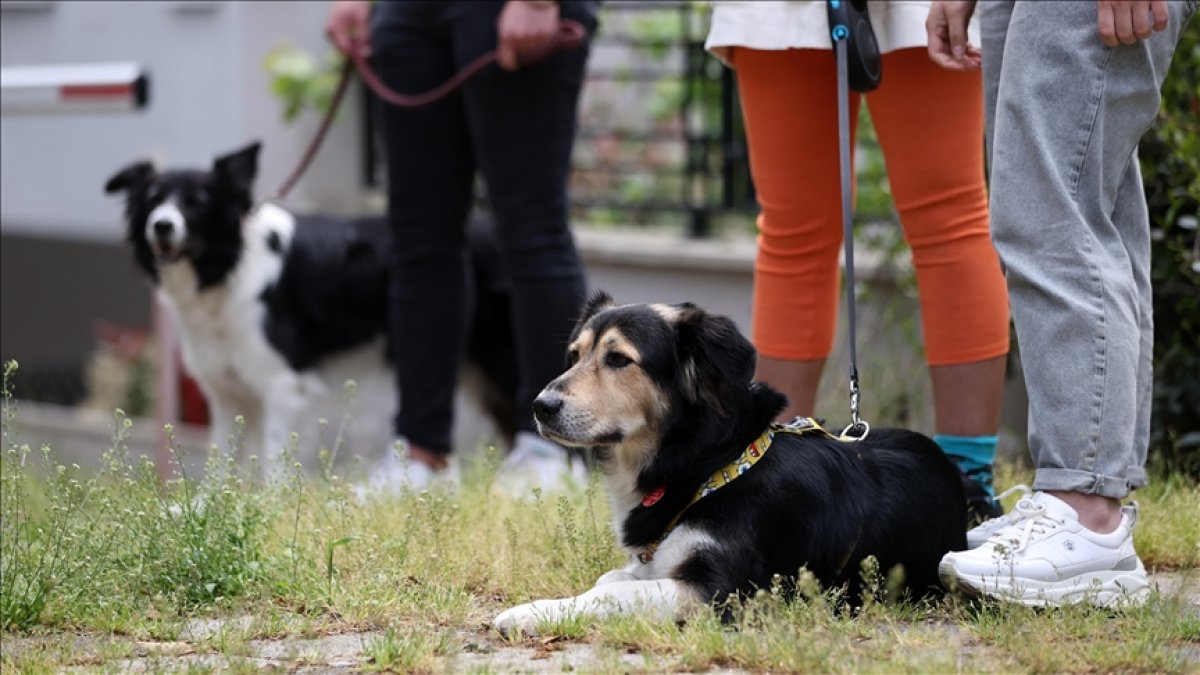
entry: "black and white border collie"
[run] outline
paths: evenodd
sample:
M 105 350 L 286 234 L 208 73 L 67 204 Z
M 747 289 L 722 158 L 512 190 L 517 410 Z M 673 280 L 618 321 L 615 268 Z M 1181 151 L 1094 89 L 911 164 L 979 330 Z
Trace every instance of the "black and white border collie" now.
M 944 553 L 965 548 L 965 503 L 959 472 L 931 439 L 909 430 L 875 429 L 862 441 L 846 442 L 821 432 L 786 433 L 771 425 L 787 400 L 763 383 L 751 382 L 757 354 L 731 321 L 690 304 L 617 306 L 600 292 L 589 299 L 568 348 L 568 369 L 541 392 L 533 406 L 540 434 L 564 445 L 593 449 L 607 486 L 618 543 L 631 557 L 628 565 L 604 574 L 592 589 L 576 597 L 529 602 L 501 613 L 492 624 L 501 631 L 537 634 L 541 622 L 556 622 L 571 616 L 638 612 L 659 618 L 682 619 L 692 609 L 771 588 L 776 575 L 793 581 L 803 566 L 826 588 L 845 588 L 852 604 L 862 593 L 862 562 L 873 555 L 884 573 L 902 566 L 905 590 L 913 597 L 939 593 L 937 567 Z M 765 452 L 747 450 L 769 428 L 778 431 Z
M 389 233 L 383 217 L 344 218 L 296 216 L 270 202 L 254 206 L 252 193 L 260 145 L 256 143 L 216 159 L 210 170 L 157 171 L 150 162 L 136 162 L 113 175 L 104 187 L 107 193 L 125 192 L 128 235 L 136 262 L 154 284 L 179 333 L 183 360 L 210 404 L 211 442 L 223 448 L 230 442 L 237 415 L 245 418 L 244 455 L 257 455 L 267 477 L 280 469 L 280 455 L 293 431 L 301 435 L 296 457 L 311 470 L 317 469 L 316 447 L 333 439 L 319 439 L 318 420 L 338 421 L 347 396 L 342 387 L 348 379 L 357 383 L 357 409 L 347 441 L 349 453 L 373 463 L 389 452 L 397 400 L 394 372 L 386 343 Z M 486 370 L 487 406 L 502 433 L 511 432 L 512 394 L 515 389 L 515 365 L 493 357 Z M 490 346 L 512 339 L 507 314 L 507 288 L 490 280 L 479 302 L 492 325 L 475 327 L 488 333 Z M 476 250 L 482 237 L 473 226 L 471 241 Z

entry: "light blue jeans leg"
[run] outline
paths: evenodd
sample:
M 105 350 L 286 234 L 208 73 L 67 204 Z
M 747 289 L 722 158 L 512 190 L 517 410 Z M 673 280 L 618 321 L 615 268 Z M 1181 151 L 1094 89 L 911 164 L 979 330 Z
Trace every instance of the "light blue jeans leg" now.
M 1169 3 L 1169 28 L 1135 44 L 1105 48 L 1098 33 L 1094 0 L 1065 2 L 980 2 L 991 191 L 992 236 L 1005 269 L 1029 398 L 1029 446 L 1036 468 L 1034 489 L 1065 490 L 1121 498 L 1147 481 L 1144 466 L 1149 435 L 1152 330 L 1149 223 L 1136 156 L 1137 143 L 1153 122 L 1161 100 L 1159 91 L 1181 32 L 1196 8 L 1197 1 Z

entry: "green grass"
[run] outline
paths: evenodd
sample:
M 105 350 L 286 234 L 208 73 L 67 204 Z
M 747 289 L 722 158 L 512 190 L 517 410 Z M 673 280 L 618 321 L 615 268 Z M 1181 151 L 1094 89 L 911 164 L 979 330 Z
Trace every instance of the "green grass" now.
M 362 670 L 495 672 L 534 668 L 565 669 L 586 648 L 586 670 L 663 672 L 717 669 L 804 672 L 1087 671 L 1195 672 L 1200 666 L 1200 613 L 1178 594 L 1156 594 L 1145 608 L 1118 615 L 1081 607 L 1047 611 L 950 600 L 925 604 L 870 602 L 858 613 L 839 611 L 836 600 L 803 577 L 795 601 L 766 590 L 736 609 L 729 625 L 708 612 L 679 625 L 632 616 L 599 621 L 571 620 L 550 627 L 554 639 L 504 639 L 487 626 L 497 613 L 517 602 L 582 593 L 600 575 L 623 562 L 611 534 L 607 502 L 598 483 L 567 494 L 512 500 L 494 491 L 495 453 L 469 467 L 457 492 L 432 491 L 358 502 L 344 477 L 307 478 L 299 474 L 271 489 L 238 479 L 227 457 L 211 456 L 206 475 L 159 480 L 152 466 L 124 448 L 129 426 L 121 414 L 100 473 L 56 465 L 52 451 L 34 451 L 21 436 L 11 399 L 6 398 L 0 470 L 0 624 L 0 671 L 50 672 L 72 667 L 116 670 L 123 659 L 140 659 L 152 668 L 170 670 L 255 670 L 261 645 L 284 639 L 298 642 L 287 666 L 326 665 L 316 644 L 335 636 L 361 633 L 355 667 Z M 1138 494 L 1143 514 L 1136 545 L 1148 566 L 1195 575 L 1200 547 L 1195 514 L 1200 512 L 1200 486 L 1175 478 L 1159 478 Z M 1008 467 L 998 477 L 1002 487 L 1029 477 Z M 196 627 L 222 619 L 231 621 L 206 632 Z M 878 597 L 887 596 L 888 579 L 877 579 Z

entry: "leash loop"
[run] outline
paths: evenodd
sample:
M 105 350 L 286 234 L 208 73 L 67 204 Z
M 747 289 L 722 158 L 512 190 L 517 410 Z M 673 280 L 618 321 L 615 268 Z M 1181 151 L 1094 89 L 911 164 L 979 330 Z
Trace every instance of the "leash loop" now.
M 497 52 L 493 50 L 479 56 L 444 83 L 425 93 L 414 95 L 402 94 L 388 87 L 371 68 L 365 59 L 358 57 L 353 58 L 354 65 L 366 85 L 381 99 L 399 107 L 419 107 L 435 102 L 453 92 L 486 66 L 496 61 Z M 534 65 L 545 60 L 560 50 L 578 47 L 582 44 L 586 36 L 586 31 L 580 23 L 570 20 L 561 20 L 554 40 L 543 49 L 530 55 L 521 65 L 525 66 Z
M 449 95 L 484 68 L 497 60 L 496 50 L 492 50 L 479 56 L 445 82 L 429 91 L 414 95 L 400 93 L 388 87 L 362 57 L 348 57 L 344 60 L 336 89 L 319 127 L 296 167 L 283 182 L 272 198 L 276 201 L 283 200 L 305 172 L 314 158 L 330 128 L 346 92 L 353 73 L 357 71 L 366 86 L 382 100 L 399 107 L 419 107 L 433 103 Z M 562 19 L 559 23 L 554 39 L 544 48 L 526 57 L 521 66 L 536 65 L 561 50 L 575 48 L 583 44 L 586 39 L 586 29 L 577 21 Z

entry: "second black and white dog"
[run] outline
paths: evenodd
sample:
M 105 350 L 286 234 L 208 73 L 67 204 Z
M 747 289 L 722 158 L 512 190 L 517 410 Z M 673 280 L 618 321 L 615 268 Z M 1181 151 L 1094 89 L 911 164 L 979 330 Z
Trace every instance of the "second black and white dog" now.
M 254 206 L 252 186 L 257 173 L 258 143 L 216 159 L 210 170 L 159 171 L 148 161 L 124 167 L 106 182 L 107 193 L 125 192 L 128 236 L 137 264 L 153 282 L 179 333 L 183 360 L 211 404 L 211 441 L 222 448 L 229 442 L 237 415 L 245 419 L 244 453 L 258 455 L 267 474 L 280 469 L 280 454 L 294 431 L 300 434 L 299 460 L 315 469 L 319 418 L 336 422 L 346 380 L 356 381 L 358 408 L 351 438 L 372 439 L 373 447 L 350 447 L 363 459 L 377 459 L 388 450 L 392 421 L 397 404 L 395 378 L 386 338 L 390 235 L 383 217 L 345 218 L 297 216 L 271 203 Z M 478 299 L 473 330 L 487 333 L 487 340 L 469 340 L 470 345 L 485 344 L 488 351 L 471 355 L 484 375 L 483 407 L 492 414 L 501 433 L 512 433 L 516 375 L 511 346 L 507 288 L 495 273 L 496 246 L 482 221 L 471 224 Z
M 896 429 L 875 429 L 864 439 L 848 443 L 825 432 L 812 421 L 783 428 L 772 423 L 787 401 L 764 383 L 752 382 L 756 352 L 731 321 L 689 304 L 617 306 L 602 292 L 589 301 L 568 347 L 568 370 L 544 388 L 533 405 L 540 434 L 563 445 L 592 448 L 605 480 L 617 540 L 630 557 L 629 565 L 604 574 L 592 589 L 574 597 L 533 601 L 504 611 L 492 623 L 501 630 L 536 634 L 543 622 L 553 623 L 572 616 L 635 613 L 678 620 L 695 608 L 773 587 L 776 577 L 793 580 L 803 566 L 826 588 L 846 587 L 852 603 L 861 592 L 863 560 L 873 555 L 884 572 L 900 566 L 907 591 L 915 596 L 938 592 L 937 564 L 946 552 L 965 548 L 965 500 L 958 470 L 931 439 L 915 432 Z

